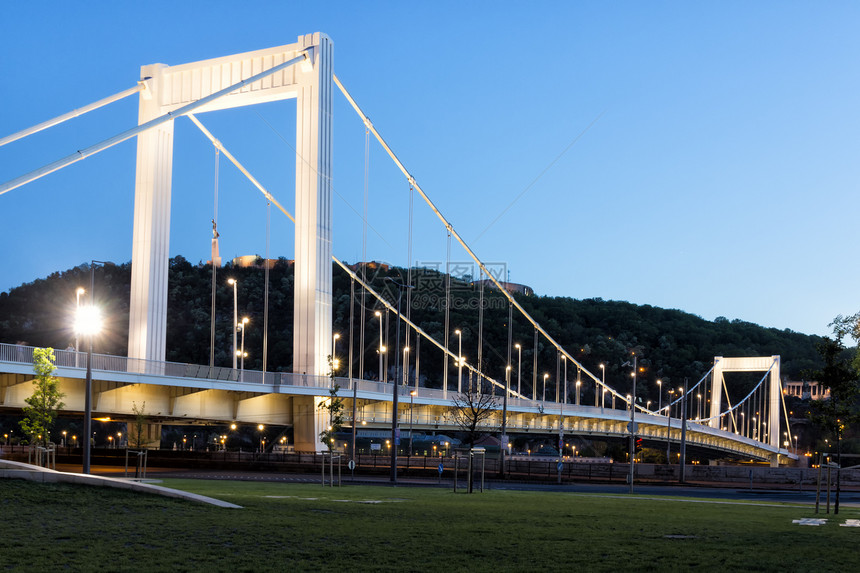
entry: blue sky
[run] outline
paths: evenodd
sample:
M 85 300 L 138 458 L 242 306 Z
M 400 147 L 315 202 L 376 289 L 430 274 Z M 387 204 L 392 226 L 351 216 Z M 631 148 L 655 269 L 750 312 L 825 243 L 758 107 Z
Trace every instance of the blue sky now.
M 299 34 L 322 31 L 334 40 L 336 73 L 457 231 L 485 261 L 506 264 L 512 281 L 527 283 L 542 295 L 611 299 L 685 310 L 711 320 L 719 315 L 809 333 L 826 333 L 834 315 L 857 312 L 858 179 L 860 92 L 860 5 L 847 2 L 427 2 L 155 2 L 0 3 L 0 137 L 135 85 L 141 65 L 159 62 L 172 65 L 294 42 Z M 127 262 L 131 256 L 135 145 L 131 141 L 0 197 L 1 291 L 93 259 Z M 200 119 L 286 205 L 293 208 L 293 153 L 295 104 L 291 101 L 200 115 Z M 170 252 L 196 262 L 208 259 L 214 182 L 214 150 L 186 118 L 176 123 Z M 137 100 L 130 99 L 0 149 L 0 181 L 5 181 L 135 125 Z M 335 255 L 350 262 L 361 259 L 364 127 L 343 98 L 335 99 Z M 368 258 L 407 264 L 408 185 L 377 144 L 371 145 Z M 223 158 L 220 173 L 219 225 L 222 257 L 265 253 L 265 201 Z M 413 262 L 421 264 L 445 263 L 445 230 L 415 198 Z M 272 211 L 271 256 L 293 257 L 293 224 Z M 452 262 L 469 260 L 455 247 Z

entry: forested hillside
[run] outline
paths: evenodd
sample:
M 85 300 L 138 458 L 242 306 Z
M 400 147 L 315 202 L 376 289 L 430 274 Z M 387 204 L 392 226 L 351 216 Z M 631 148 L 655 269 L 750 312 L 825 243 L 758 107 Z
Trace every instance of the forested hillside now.
M 680 384 L 685 377 L 694 383 L 710 368 L 714 356 L 782 355 L 782 375 L 795 378 L 804 370 L 820 367 L 815 336 L 719 318 L 712 322 L 681 311 L 615 301 L 517 295 L 518 302 L 575 358 L 599 376 L 599 363 L 606 364 L 606 382 L 623 384 L 627 370 L 620 367 L 634 349 L 640 358 L 642 395 L 654 395 L 658 377 L 668 384 Z M 64 348 L 74 344 L 73 321 L 76 288 L 90 286 L 90 267 L 85 265 L 0 293 L 0 342 Z M 177 257 L 170 260 L 167 361 L 208 364 L 210 348 L 211 268 Z M 251 318 L 245 337 L 246 368 L 261 369 L 264 314 L 264 271 L 260 268 L 234 268 L 227 264 L 217 275 L 215 365 L 231 364 L 233 290 L 226 279 L 236 278 L 239 316 Z M 130 264 L 96 267 L 95 294 L 106 318 L 106 330 L 96 343 L 95 352 L 125 355 L 127 338 Z M 292 370 L 293 269 L 283 258 L 270 270 L 268 342 L 268 370 Z M 481 288 L 468 282 L 452 278 L 449 347 L 456 353 L 458 340 L 453 330 L 461 329 L 463 353 L 470 364 L 477 364 Z M 412 320 L 439 341 L 444 341 L 445 276 L 428 269 L 415 269 L 409 310 Z M 502 380 L 507 359 L 508 307 L 501 294 L 487 286 L 484 290 L 483 369 L 490 375 Z M 358 376 L 361 305 L 360 288 L 356 283 L 353 299 L 349 276 L 335 265 L 333 307 L 335 331 L 341 334 L 336 351 L 345 368 L 349 345 L 350 301 L 354 300 L 353 375 Z M 379 320 L 373 313 L 382 307 L 368 297 L 364 314 L 364 375 L 375 379 L 378 368 Z M 522 345 L 522 376 L 524 391 L 530 392 L 534 352 L 534 329 L 514 311 L 513 341 Z M 439 387 L 442 375 L 441 351 L 422 340 L 420 370 L 423 383 Z M 366 270 L 371 284 L 392 299 L 386 276 L 407 280 L 406 270 L 375 266 Z M 538 379 L 548 372 L 554 386 L 557 352 L 544 340 L 538 341 Z M 394 347 L 395 318 L 389 313 L 387 344 Z M 410 362 L 414 370 L 414 332 Z M 575 369 L 568 369 L 569 380 L 575 380 Z M 512 352 L 516 370 L 517 351 Z

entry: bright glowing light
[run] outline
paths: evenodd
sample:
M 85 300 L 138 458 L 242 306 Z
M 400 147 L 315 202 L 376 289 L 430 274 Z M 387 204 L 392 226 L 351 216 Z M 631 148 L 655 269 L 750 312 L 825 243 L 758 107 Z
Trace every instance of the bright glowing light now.
M 102 325 L 102 319 L 99 307 L 89 306 L 82 306 L 77 309 L 75 321 L 75 331 L 80 334 L 87 335 L 94 335 L 100 332 Z

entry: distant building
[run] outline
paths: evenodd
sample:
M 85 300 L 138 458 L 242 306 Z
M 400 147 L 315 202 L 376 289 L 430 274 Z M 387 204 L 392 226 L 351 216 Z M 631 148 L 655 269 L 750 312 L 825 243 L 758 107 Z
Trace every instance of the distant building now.
M 375 261 L 370 261 L 365 263 L 359 262 L 347 266 L 353 271 L 358 272 L 364 264 L 367 269 L 374 270 L 378 269 L 387 272 L 390 268 L 388 264 L 383 263 Z
M 509 292 L 513 294 L 523 294 L 529 296 L 533 296 L 534 292 L 531 287 L 523 284 L 501 281 L 498 282 Z M 490 278 L 478 281 L 473 281 L 472 285 L 477 286 L 481 286 L 482 284 L 486 287 L 495 288 L 495 284 Z
M 822 400 L 826 400 L 830 398 L 830 393 L 829 389 L 814 381 L 786 381 L 783 383 L 785 395 L 794 396 L 803 399 Z
M 273 269 L 279 259 L 265 259 L 256 255 L 247 255 L 238 257 L 232 259 L 232 263 L 234 267 L 247 268 L 266 268 Z M 291 267 L 294 263 L 294 260 L 287 260 L 287 264 Z

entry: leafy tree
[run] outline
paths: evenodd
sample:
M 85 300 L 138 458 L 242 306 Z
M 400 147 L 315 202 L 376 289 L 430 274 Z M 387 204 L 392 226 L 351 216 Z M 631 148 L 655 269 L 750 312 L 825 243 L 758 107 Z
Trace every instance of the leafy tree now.
M 24 408 L 24 419 L 20 422 L 20 426 L 24 433 L 30 436 L 30 443 L 47 444 L 50 440 L 50 431 L 56 420 L 58 410 L 63 408 L 65 404 L 61 400 L 65 395 L 59 391 L 57 378 L 53 376 L 55 359 L 53 349 L 49 348 L 35 348 L 33 355 L 33 368 L 36 376 L 33 381 L 34 387 L 34 393 L 24 401 L 29 405 Z
M 147 446 L 147 441 L 144 436 L 144 429 L 148 419 L 146 415 L 145 404 L 145 400 L 139 407 L 134 401 L 133 403 L 132 410 L 135 416 L 129 435 L 129 443 L 132 447 L 143 448 Z
M 321 441 L 332 451 L 335 441 L 335 435 L 342 429 L 343 423 L 344 400 L 337 395 L 340 387 L 335 381 L 335 371 L 333 363 L 333 358 L 330 354 L 328 357 L 329 371 L 329 376 L 331 380 L 330 394 L 330 398 L 319 407 L 329 412 L 329 426 L 319 436 Z
M 860 409 L 858 409 L 858 398 L 860 398 L 860 384 L 857 373 L 851 362 L 851 352 L 846 349 L 840 337 L 833 339 L 825 337 L 818 347 L 824 362 L 824 368 L 810 373 L 810 378 L 815 380 L 830 391 L 830 399 L 814 401 L 810 406 L 810 419 L 838 443 L 847 427 L 860 421 Z

